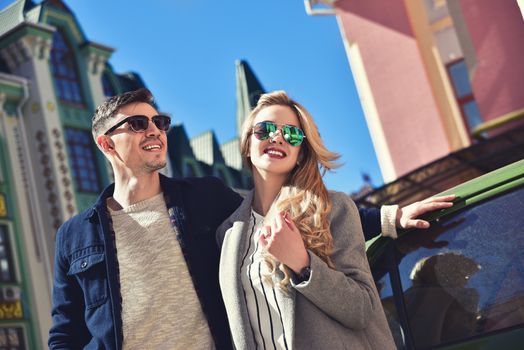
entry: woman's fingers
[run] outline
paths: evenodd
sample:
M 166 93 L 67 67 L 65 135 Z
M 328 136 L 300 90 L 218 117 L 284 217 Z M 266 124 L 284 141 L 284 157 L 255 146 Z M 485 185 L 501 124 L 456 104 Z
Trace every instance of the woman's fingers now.
M 450 195 L 435 197 L 431 197 L 423 200 L 422 203 L 439 202 L 449 202 L 454 200 L 455 198 L 456 200 L 456 195 L 452 194 Z

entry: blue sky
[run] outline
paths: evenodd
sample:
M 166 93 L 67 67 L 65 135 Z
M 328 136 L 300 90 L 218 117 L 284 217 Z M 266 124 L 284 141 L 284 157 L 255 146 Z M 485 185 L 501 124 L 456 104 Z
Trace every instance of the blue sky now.
M 341 154 L 344 165 L 334 173 L 326 175 L 325 179 L 329 188 L 349 192 L 357 190 L 362 185 L 361 172 L 370 174 L 375 185 L 381 185 L 382 179 L 335 17 L 331 16 L 307 16 L 302 0 L 267 0 L 263 1 L 161 0 L 147 1 L 125 0 L 71 0 L 66 2 L 75 14 L 88 39 L 117 49 L 110 60 L 116 72 L 137 71 L 157 98 L 161 110 L 171 114 L 175 122 L 183 123 L 189 136 L 193 137 L 211 128 L 215 130 L 219 142 L 226 142 L 235 136 L 236 97 L 235 92 L 235 59 L 246 59 L 266 90 L 284 89 L 311 112 L 319 127 L 321 135 L 328 148 Z M 2 8 L 11 1 L 0 0 Z

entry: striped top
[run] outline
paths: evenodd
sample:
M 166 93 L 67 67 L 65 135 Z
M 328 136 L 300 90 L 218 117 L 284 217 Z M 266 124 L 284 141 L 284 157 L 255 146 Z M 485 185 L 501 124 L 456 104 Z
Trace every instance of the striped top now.
M 262 254 L 263 248 L 259 241 L 260 229 L 263 224 L 264 217 L 252 210 L 248 231 L 250 236 L 247 247 L 242 259 L 241 266 L 241 278 L 244 294 L 249 316 L 250 326 L 254 335 L 254 340 L 258 349 L 288 349 L 289 340 L 283 325 L 281 310 L 277 301 L 277 294 L 282 292 L 277 285 L 271 285 L 270 282 L 264 280 L 264 276 L 268 274 L 269 270 L 265 262 Z

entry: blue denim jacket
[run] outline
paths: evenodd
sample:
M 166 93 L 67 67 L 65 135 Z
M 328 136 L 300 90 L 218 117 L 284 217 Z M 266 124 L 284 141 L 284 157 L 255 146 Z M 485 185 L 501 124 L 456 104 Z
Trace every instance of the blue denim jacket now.
M 53 321 L 48 344 L 50 349 L 121 349 L 123 341 L 121 311 L 121 300 L 117 261 L 110 218 L 107 213 L 106 199 L 113 195 L 114 185 L 110 185 L 100 196 L 94 206 L 72 218 L 61 226 L 57 233 L 56 240 L 52 315 Z M 198 296 L 218 350 L 232 348 L 227 318 L 220 292 L 218 279 L 219 253 L 215 238 L 216 228 L 237 208 L 241 201 L 240 196 L 225 186 L 217 178 L 191 178 L 179 180 L 171 179 L 160 175 L 161 184 L 169 214 L 179 233 L 178 239 L 180 243 Z

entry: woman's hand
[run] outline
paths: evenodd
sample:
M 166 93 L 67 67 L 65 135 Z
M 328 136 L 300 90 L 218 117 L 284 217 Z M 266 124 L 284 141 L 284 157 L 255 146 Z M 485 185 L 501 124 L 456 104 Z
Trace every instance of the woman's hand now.
M 300 233 L 298 229 L 290 218 L 288 212 L 281 212 L 272 220 L 271 224 L 262 228 L 260 238 L 260 242 L 274 258 L 284 264 L 298 274 L 305 267 L 310 265 L 309 257 Z

